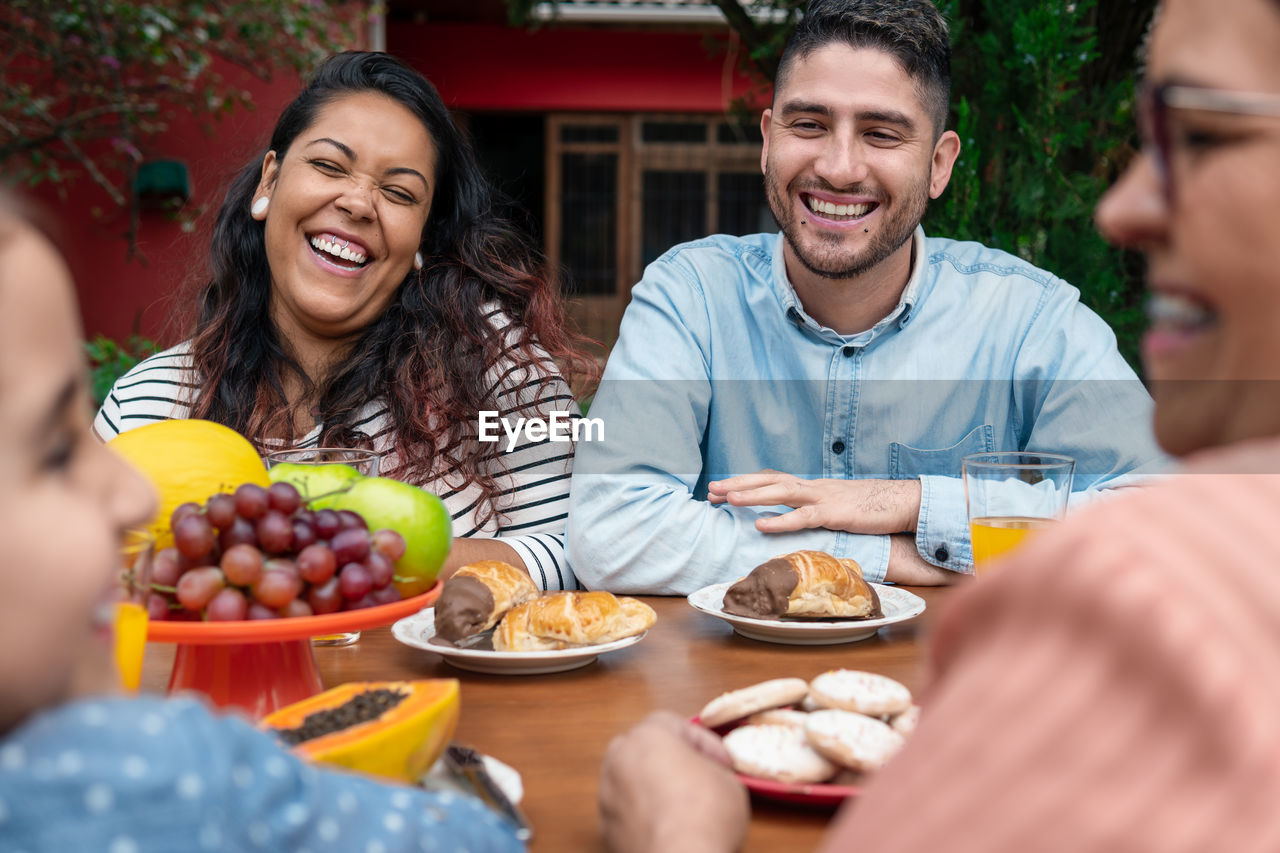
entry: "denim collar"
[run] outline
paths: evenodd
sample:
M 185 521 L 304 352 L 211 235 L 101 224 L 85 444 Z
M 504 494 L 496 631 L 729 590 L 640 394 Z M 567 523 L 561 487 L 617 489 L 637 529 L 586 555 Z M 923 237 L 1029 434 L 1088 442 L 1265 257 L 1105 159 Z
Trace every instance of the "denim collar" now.
M 820 324 L 806 313 L 786 273 L 784 253 L 785 235 L 780 231 L 776 237 L 772 262 L 772 283 L 784 315 L 799 328 L 838 345 L 865 345 L 892 327 L 900 328 L 907 323 L 912 309 L 921 294 L 926 258 L 925 233 L 919 224 L 912 235 L 913 253 L 912 269 L 899 301 L 895 308 L 871 328 L 852 335 L 843 335 Z

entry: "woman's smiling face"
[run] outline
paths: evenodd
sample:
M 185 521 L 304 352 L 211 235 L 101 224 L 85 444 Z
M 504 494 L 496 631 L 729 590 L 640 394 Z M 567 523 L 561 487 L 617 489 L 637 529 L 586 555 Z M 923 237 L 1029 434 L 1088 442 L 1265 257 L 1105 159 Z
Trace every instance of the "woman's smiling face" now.
M 436 148 L 426 127 L 410 109 L 375 91 L 338 96 L 317 111 L 316 120 L 283 152 L 269 152 L 263 163 L 263 176 L 254 199 L 269 198 L 267 210 L 253 214 L 265 222 L 266 252 L 271 274 L 271 318 L 284 339 L 346 340 L 356 335 L 382 315 L 413 265 L 428 217 L 435 189 Z
M 1197 102 L 1171 103 L 1165 112 L 1162 138 L 1168 146 L 1168 178 L 1160 176 L 1149 140 L 1146 149 L 1099 205 L 1096 221 L 1110 241 L 1145 252 L 1152 326 L 1143 343 L 1143 359 L 1157 405 L 1154 425 L 1161 444 L 1175 455 L 1280 432 L 1280 261 L 1280 115 L 1251 115 L 1206 107 L 1238 93 L 1253 93 L 1280 105 L 1280 4 L 1273 0 L 1165 0 L 1151 41 L 1146 84 L 1200 89 Z

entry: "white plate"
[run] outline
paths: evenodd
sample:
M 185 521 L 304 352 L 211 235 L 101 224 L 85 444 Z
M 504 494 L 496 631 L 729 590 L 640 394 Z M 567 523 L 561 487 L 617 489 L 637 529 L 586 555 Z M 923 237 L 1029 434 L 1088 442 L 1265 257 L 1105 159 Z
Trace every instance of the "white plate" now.
M 925 610 L 927 604 L 920 597 L 900 587 L 871 583 L 880 598 L 883 616 L 877 619 L 832 621 L 799 621 L 752 618 L 725 612 L 723 608 L 723 595 L 733 583 L 721 583 L 705 587 L 689 595 L 687 600 L 695 608 L 730 623 L 736 632 L 748 638 L 775 643 L 801 645 L 821 645 L 853 642 L 871 637 L 882 627 L 914 618 Z
M 513 803 L 519 804 L 523 798 L 523 782 L 520 773 L 510 766 L 492 756 L 482 754 L 481 758 L 486 772 Z M 423 777 L 420 781 L 423 787 L 434 790 L 466 791 L 454 781 L 443 760 L 438 760 Z
M 447 663 L 460 669 L 486 674 L 509 675 L 532 675 L 567 671 L 588 665 L 599 655 L 635 644 L 643 638 L 642 634 L 595 646 L 546 651 L 504 652 L 482 649 L 466 649 L 430 642 L 435 635 L 434 620 L 434 608 L 429 608 L 395 622 L 392 627 L 393 636 L 407 645 L 441 655 Z

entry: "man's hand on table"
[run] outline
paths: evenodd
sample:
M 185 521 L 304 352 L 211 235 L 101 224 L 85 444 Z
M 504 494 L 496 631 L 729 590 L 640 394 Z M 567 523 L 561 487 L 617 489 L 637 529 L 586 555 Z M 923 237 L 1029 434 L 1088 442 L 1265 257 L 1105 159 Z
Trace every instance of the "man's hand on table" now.
M 861 480 L 827 479 L 806 480 L 785 473 L 768 469 L 708 483 L 708 499 L 712 504 L 727 503 L 734 506 L 791 506 L 794 510 L 778 515 L 757 519 L 756 526 L 761 532 L 776 533 L 812 528 L 824 528 L 862 534 L 887 534 L 913 532 L 916 528 L 921 504 L 921 486 L 918 479 L 902 480 L 865 479 Z
M 759 518 L 755 523 L 758 530 L 768 533 L 779 533 L 811 528 L 822 528 L 860 534 L 891 535 L 890 557 L 885 580 L 894 583 L 918 585 L 943 585 L 956 581 L 957 574 L 924 561 L 916 549 L 913 533 L 917 527 L 921 498 L 921 485 L 919 479 L 899 480 L 866 479 L 862 480 L 825 479 L 806 480 L 785 473 L 768 469 L 708 483 L 708 501 L 714 504 L 727 503 L 734 506 L 791 506 L 794 510 L 779 515 Z
M 667 853 L 733 851 L 739 849 L 745 838 L 750 812 L 747 792 L 729 768 L 729 756 L 717 736 L 672 713 L 659 710 L 610 742 L 602 765 L 599 793 L 602 832 L 607 848 L 618 853 Z

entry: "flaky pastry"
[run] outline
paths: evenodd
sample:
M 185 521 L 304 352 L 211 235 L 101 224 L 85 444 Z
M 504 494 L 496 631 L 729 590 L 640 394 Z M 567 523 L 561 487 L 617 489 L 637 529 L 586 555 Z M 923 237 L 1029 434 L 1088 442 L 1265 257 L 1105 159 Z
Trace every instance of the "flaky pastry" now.
M 446 581 L 435 607 L 435 629 L 438 636 L 453 641 L 490 629 L 513 607 L 539 597 L 539 591 L 527 574 L 507 563 L 495 560 L 487 560 L 465 565 Z
M 551 650 L 602 644 L 644 632 L 656 622 L 656 613 L 646 604 L 630 597 L 616 597 L 607 592 L 562 592 L 545 595 L 515 607 L 504 616 L 494 634 L 493 644 L 496 651 L 522 651 Z

